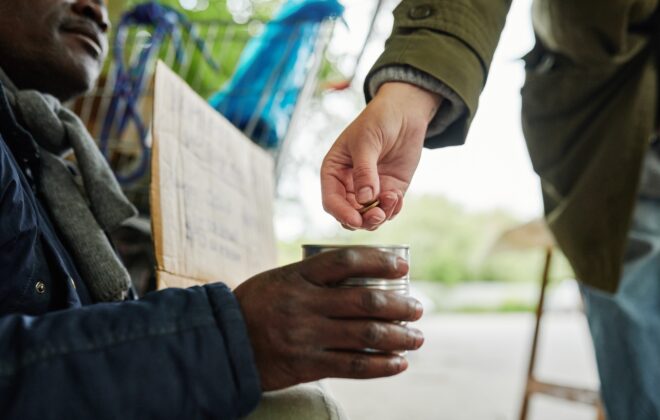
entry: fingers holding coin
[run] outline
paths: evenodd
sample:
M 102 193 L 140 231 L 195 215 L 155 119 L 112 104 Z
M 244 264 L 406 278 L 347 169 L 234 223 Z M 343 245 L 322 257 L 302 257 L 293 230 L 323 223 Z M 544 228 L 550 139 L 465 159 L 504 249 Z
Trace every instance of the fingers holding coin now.
M 403 193 L 399 190 L 390 190 L 382 193 L 380 197 L 380 206 L 383 210 L 386 216 L 386 220 L 391 220 L 400 211 L 403 199 Z
M 381 225 L 387 221 L 393 219 L 401 210 L 403 202 L 403 193 L 399 190 L 391 190 L 381 193 L 379 199 L 357 210 L 362 215 L 363 223 L 362 228 L 372 231 L 377 229 Z
M 358 211 L 360 214 L 364 214 L 370 210 L 379 206 L 380 202 L 378 199 L 371 203 L 364 206 L 358 209 Z
M 362 228 L 369 230 L 375 230 L 379 226 L 386 220 L 387 216 L 383 210 L 383 209 L 379 207 L 380 203 L 379 199 L 364 206 L 360 209 L 357 210 L 362 214 L 363 221 Z
M 362 217 L 362 226 L 353 226 L 340 221 L 343 228 L 353 231 L 357 229 L 363 229 L 372 231 L 375 230 L 386 221 L 390 220 L 398 214 L 401 209 L 403 200 L 403 193 L 398 190 L 390 190 L 382 193 L 378 199 L 364 205 L 359 204 L 356 199 L 354 193 L 347 193 L 346 199 Z

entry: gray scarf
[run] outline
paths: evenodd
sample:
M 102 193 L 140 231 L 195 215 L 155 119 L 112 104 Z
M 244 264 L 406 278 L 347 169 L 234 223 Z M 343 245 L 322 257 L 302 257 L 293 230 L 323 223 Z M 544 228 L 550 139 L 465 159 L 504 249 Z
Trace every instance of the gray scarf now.
M 110 168 L 80 119 L 72 112 L 63 106 L 55 97 L 32 90 L 19 90 L 0 68 L 0 80 L 4 85 L 9 102 L 23 125 L 32 135 L 40 149 L 40 174 L 37 178 L 39 192 L 45 198 L 46 204 L 74 259 L 78 270 L 89 290 L 94 301 L 103 302 L 124 300 L 131 284 L 129 275 L 114 251 L 106 233 L 114 230 L 127 219 L 136 215 L 136 210 L 123 195 Z M 80 189 L 62 157 L 68 153 L 72 148 L 81 174 L 84 192 Z

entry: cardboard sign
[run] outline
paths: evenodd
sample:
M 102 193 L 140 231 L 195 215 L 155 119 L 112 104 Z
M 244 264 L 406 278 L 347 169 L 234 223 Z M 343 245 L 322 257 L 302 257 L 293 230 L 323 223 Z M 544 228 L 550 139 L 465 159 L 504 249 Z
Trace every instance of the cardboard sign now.
M 253 275 L 276 266 L 276 252 L 273 224 L 274 166 L 272 157 L 248 139 L 229 122 L 213 109 L 164 64 L 159 61 L 155 74 L 152 159 L 150 196 L 159 288 L 170 287 L 183 287 L 221 281 L 234 288 Z

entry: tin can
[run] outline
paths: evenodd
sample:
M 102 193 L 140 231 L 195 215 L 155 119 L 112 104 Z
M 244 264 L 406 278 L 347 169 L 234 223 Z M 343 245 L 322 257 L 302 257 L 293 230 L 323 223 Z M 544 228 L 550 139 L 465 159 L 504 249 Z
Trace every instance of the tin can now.
M 337 284 L 337 287 L 342 287 L 346 288 L 359 287 L 382 290 L 405 295 L 409 295 L 410 287 L 409 273 L 404 276 L 396 279 L 368 278 L 349 278 Z M 303 258 L 305 259 L 326 251 L 341 249 L 354 248 L 360 249 L 362 248 L 377 249 L 386 252 L 392 253 L 403 259 L 410 265 L 410 251 L 408 245 L 321 245 L 311 244 L 309 245 L 303 245 Z
M 372 278 L 355 277 L 346 279 L 341 282 L 337 283 L 336 287 L 343 288 L 364 288 L 380 290 L 403 295 L 409 295 L 410 289 L 410 280 L 408 272 L 405 276 L 394 279 Z M 376 249 L 386 252 L 392 253 L 403 259 L 410 265 L 410 251 L 408 245 L 303 245 L 303 260 L 323 252 L 340 249 L 354 248 L 361 249 L 363 248 Z M 369 353 L 379 353 L 379 351 L 367 348 L 362 350 Z M 403 356 L 407 355 L 407 351 L 397 351 L 393 353 Z M 396 324 L 405 325 L 408 323 L 399 320 Z

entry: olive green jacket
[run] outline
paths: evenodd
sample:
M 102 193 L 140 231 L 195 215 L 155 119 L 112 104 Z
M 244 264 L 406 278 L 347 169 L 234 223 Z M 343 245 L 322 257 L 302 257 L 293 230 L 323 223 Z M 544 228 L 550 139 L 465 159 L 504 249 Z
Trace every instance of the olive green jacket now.
M 533 20 L 538 45 L 525 57 L 527 78 L 523 90 L 523 127 L 532 163 L 541 180 L 547 221 L 559 245 L 567 256 L 580 280 L 604 290 L 615 291 L 617 287 L 638 186 L 642 160 L 656 126 L 657 80 L 654 57 L 660 49 L 655 32 L 660 32 L 655 13 L 659 0 L 536 0 L 533 7 Z M 478 105 L 478 101 L 510 4 L 510 0 L 405 0 L 396 8 L 394 29 L 384 52 L 372 69 L 372 73 L 389 66 L 410 66 L 434 77 L 452 89 L 467 104 L 468 112 L 441 134 L 427 139 L 426 147 L 438 147 L 463 143 Z

